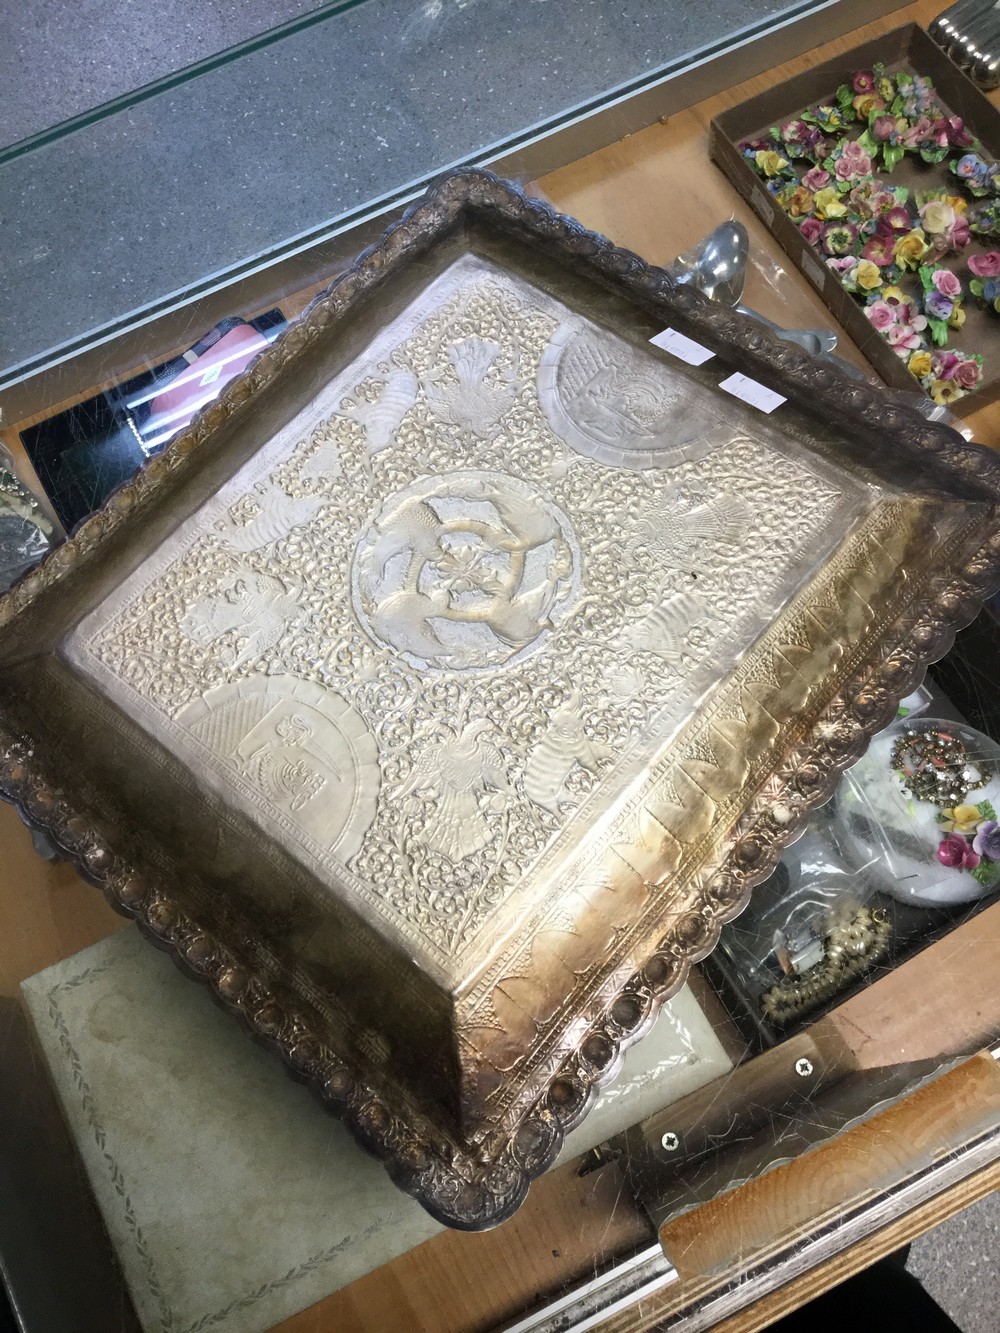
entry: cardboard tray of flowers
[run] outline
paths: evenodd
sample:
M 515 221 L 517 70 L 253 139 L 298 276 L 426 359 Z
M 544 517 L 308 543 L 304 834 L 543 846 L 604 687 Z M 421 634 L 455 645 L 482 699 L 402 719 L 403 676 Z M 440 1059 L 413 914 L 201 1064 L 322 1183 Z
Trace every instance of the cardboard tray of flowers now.
M 937 402 L 969 411 L 1000 396 L 1000 113 L 920 28 L 912 23 L 857 47 L 714 118 L 709 152 L 821 295 L 826 305 L 891 387 L 924 390 Z

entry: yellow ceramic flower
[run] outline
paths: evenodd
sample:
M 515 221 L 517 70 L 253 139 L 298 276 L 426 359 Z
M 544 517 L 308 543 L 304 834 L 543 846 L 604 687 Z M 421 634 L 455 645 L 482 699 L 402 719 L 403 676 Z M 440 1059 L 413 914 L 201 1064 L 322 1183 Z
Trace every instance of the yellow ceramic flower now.
M 954 221 L 954 214 L 950 206 L 942 201 L 935 200 L 927 203 L 922 212 L 922 225 L 925 231 L 933 235 L 944 232 Z
M 905 270 L 916 270 L 928 249 L 925 235 L 921 229 L 917 228 L 899 238 L 894 247 L 893 257 L 896 264 Z
M 815 193 L 813 200 L 813 206 L 817 217 L 827 220 L 843 217 L 847 211 L 846 206 L 840 202 L 839 196 L 835 188 L 827 187 Z
M 786 212 L 787 211 L 794 196 L 804 187 L 794 185 L 794 182 L 789 182 L 772 195 Z
M 946 831 L 967 834 L 974 833 L 979 823 L 983 821 L 983 816 L 976 806 L 963 804 L 956 807 L 945 809 L 943 813 L 942 825 Z
M 813 205 L 813 194 L 804 186 L 799 185 L 791 194 L 785 206 L 791 216 L 804 216 L 811 213 Z
M 755 157 L 756 165 L 768 177 L 773 177 L 777 175 L 788 165 L 788 161 L 777 152 L 772 150 L 761 150 L 756 153 Z
M 893 300 L 902 302 L 904 298 L 902 291 L 899 287 L 894 285 L 883 288 L 881 299 L 886 301 Z
M 887 102 L 891 102 L 896 96 L 895 89 L 890 79 L 883 77 L 879 81 L 878 86 L 878 90 L 881 97 Z
M 874 109 L 878 100 L 874 94 L 860 94 L 853 99 L 852 105 L 860 118 L 867 120 Z
M 966 318 L 966 312 L 962 306 L 956 304 L 947 322 L 952 329 L 961 329 L 965 322 Z
M 960 387 L 952 380 L 939 380 L 934 381 L 929 390 L 932 399 L 939 404 L 947 404 L 956 400 L 960 395 Z
M 921 379 L 930 374 L 932 362 L 930 353 L 926 351 L 917 351 L 912 354 L 908 362 L 908 371 L 917 378 Z
M 944 202 L 952 208 L 956 214 L 964 214 L 968 206 L 968 201 L 962 197 L 956 196 L 945 196 Z
M 857 287 L 866 292 L 872 291 L 882 286 L 882 278 L 879 266 L 868 260 L 862 260 L 855 271 L 854 280 Z

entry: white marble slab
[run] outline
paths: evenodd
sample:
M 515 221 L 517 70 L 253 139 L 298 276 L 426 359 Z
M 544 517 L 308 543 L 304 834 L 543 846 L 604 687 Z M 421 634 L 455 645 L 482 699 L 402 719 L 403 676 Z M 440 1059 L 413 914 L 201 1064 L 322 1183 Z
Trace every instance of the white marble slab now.
M 441 1226 L 392 1185 L 384 1171 L 306 1091 L 287 1078 L 275 1057 L 251 1044 L 234 1022 L 133 929 L 129 928 L 24 982 L 23 993 L 69 1122 L 144 1327 L 150 1333 L 260 1333 L 437 1233 Z M 630 1053 L 624 1069 L 584 1123 L 568 1138 L 561 1160 L 583 1151 L 729 1069 L 729 1062 L 693 995 L 685 988 L 663 1012 L 651 1034 Z

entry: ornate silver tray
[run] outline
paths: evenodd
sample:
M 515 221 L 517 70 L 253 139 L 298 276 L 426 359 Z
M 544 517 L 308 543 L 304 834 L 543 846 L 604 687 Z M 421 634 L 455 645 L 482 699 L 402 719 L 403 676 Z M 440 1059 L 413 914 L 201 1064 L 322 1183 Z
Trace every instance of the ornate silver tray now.
M 448 176 L 163 454 L 0 601 L 0 785 L 30 822 L 47 827 L 94 881 L 278 1052 L 434 1215 L 456 1227 L 485 1228 L 511 1214 L 638 1037 L 816 805 L 999 579 L 1000 460 L 794 349 L 482 171 Z M 734 368 L 763 380 L 789 400 L 768 418 L 718 389 Z M 666 323 L 712 347 L 716 359 L 694 370 L 648 344 Z

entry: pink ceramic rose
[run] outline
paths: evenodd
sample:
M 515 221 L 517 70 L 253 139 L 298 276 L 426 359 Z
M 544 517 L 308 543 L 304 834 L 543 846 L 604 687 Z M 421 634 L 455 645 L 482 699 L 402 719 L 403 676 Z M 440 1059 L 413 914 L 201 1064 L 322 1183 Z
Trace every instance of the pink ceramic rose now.
M 838 180 L 853 180 L 857 176 L 870 176 L 872 171 L 872 159 L 865 154 L 858 157 L 848 157 L 846 152 L 833 169 L 836 173 Z
M 886 301 L 875 301 L 864 309 L 865 315 L 876 330 L 883 332 L 891 328 L 896 323 L 896 311 Z
M 921 342 L 920 333 L 910 324 L 901 322 L 890 327 L 886 332 L 887 341 L 893 346 L 897 354 L 905 358 L 910 351 L 919 349 Z
M 936 855 L 938 860 L 944 865 L 950 868 L 961 868 L 967 846 L 966 840 L 959 835 L 950 832 L 943 838 L 938 847 Z
M 922 331 L 926 328 L 927 322 L 926 317 L 918 313 L 917 308 L 912 301 L 902 301 L 898 307 L 897 318 L 903 322 L 911 326 L 918 331 Z
M 811 217 L 803 220 L 799 229 L 804 240 L 811 245 L 818 245 L 822 236 L 824 228 L 824 223 L 818 218 Z
M 971 147 L 973 143 L 973 137 L 966 127 L 962 118 L 955 116 L 946 117 L 949 144 L 953 147 Z
M 937 269 L 932 276 L 932 282 L 936 290 L 942 295 L 951 299 L 956 299 L 961 296 L 961 284 L 957 277 L 950 271 L 946 269 Z
M 937 859 L 944 865 L 950 868 L 967 869 L 971 870 L 979 865 L 980 857 L 964 837 L 955 833 L 949 833 L 942 840 L 937 850 Z
M 893 191 L 885 189 L 874 189 L 869 198 L 869 207 L 873 216 L 878 216 L 895 206 L 895 195 Z
M 830 181 L 830 173 L 820 167 L 813 167 L 802 176 L 802 183 L 806 188 L 814 193 L 828 185 Z
M 967 391 L 972 390 L 979 383 L 981 372 L 977 362 L 970 360 L 965 360 L 960 362 L 955 370 L 954 381 Z
M 903 143 L 909 147 L 916 147 L 933 137 L 934 123 L 928 116 L 921 116 L 914 124 L 904 131 L 902 138 Z
M 991 251 L 984 254 L 971 256 L 968 260 L 968 266 L 973 275 L 982 278 L 1000 276 L 1000 252 Z
M 947 148 L 949 145 L 950 131 L 949 121 L 944 117 L 938 117 L 933 123 L 931 134 L 934 141 L 940 148 Z
M 857 177 L 870 175 L 872 170 L 871 159 L 858 141 L 849 141 L 844 146 L 841 156 L 835 164 L 835 176 L 842 181 L 847 181 Z

